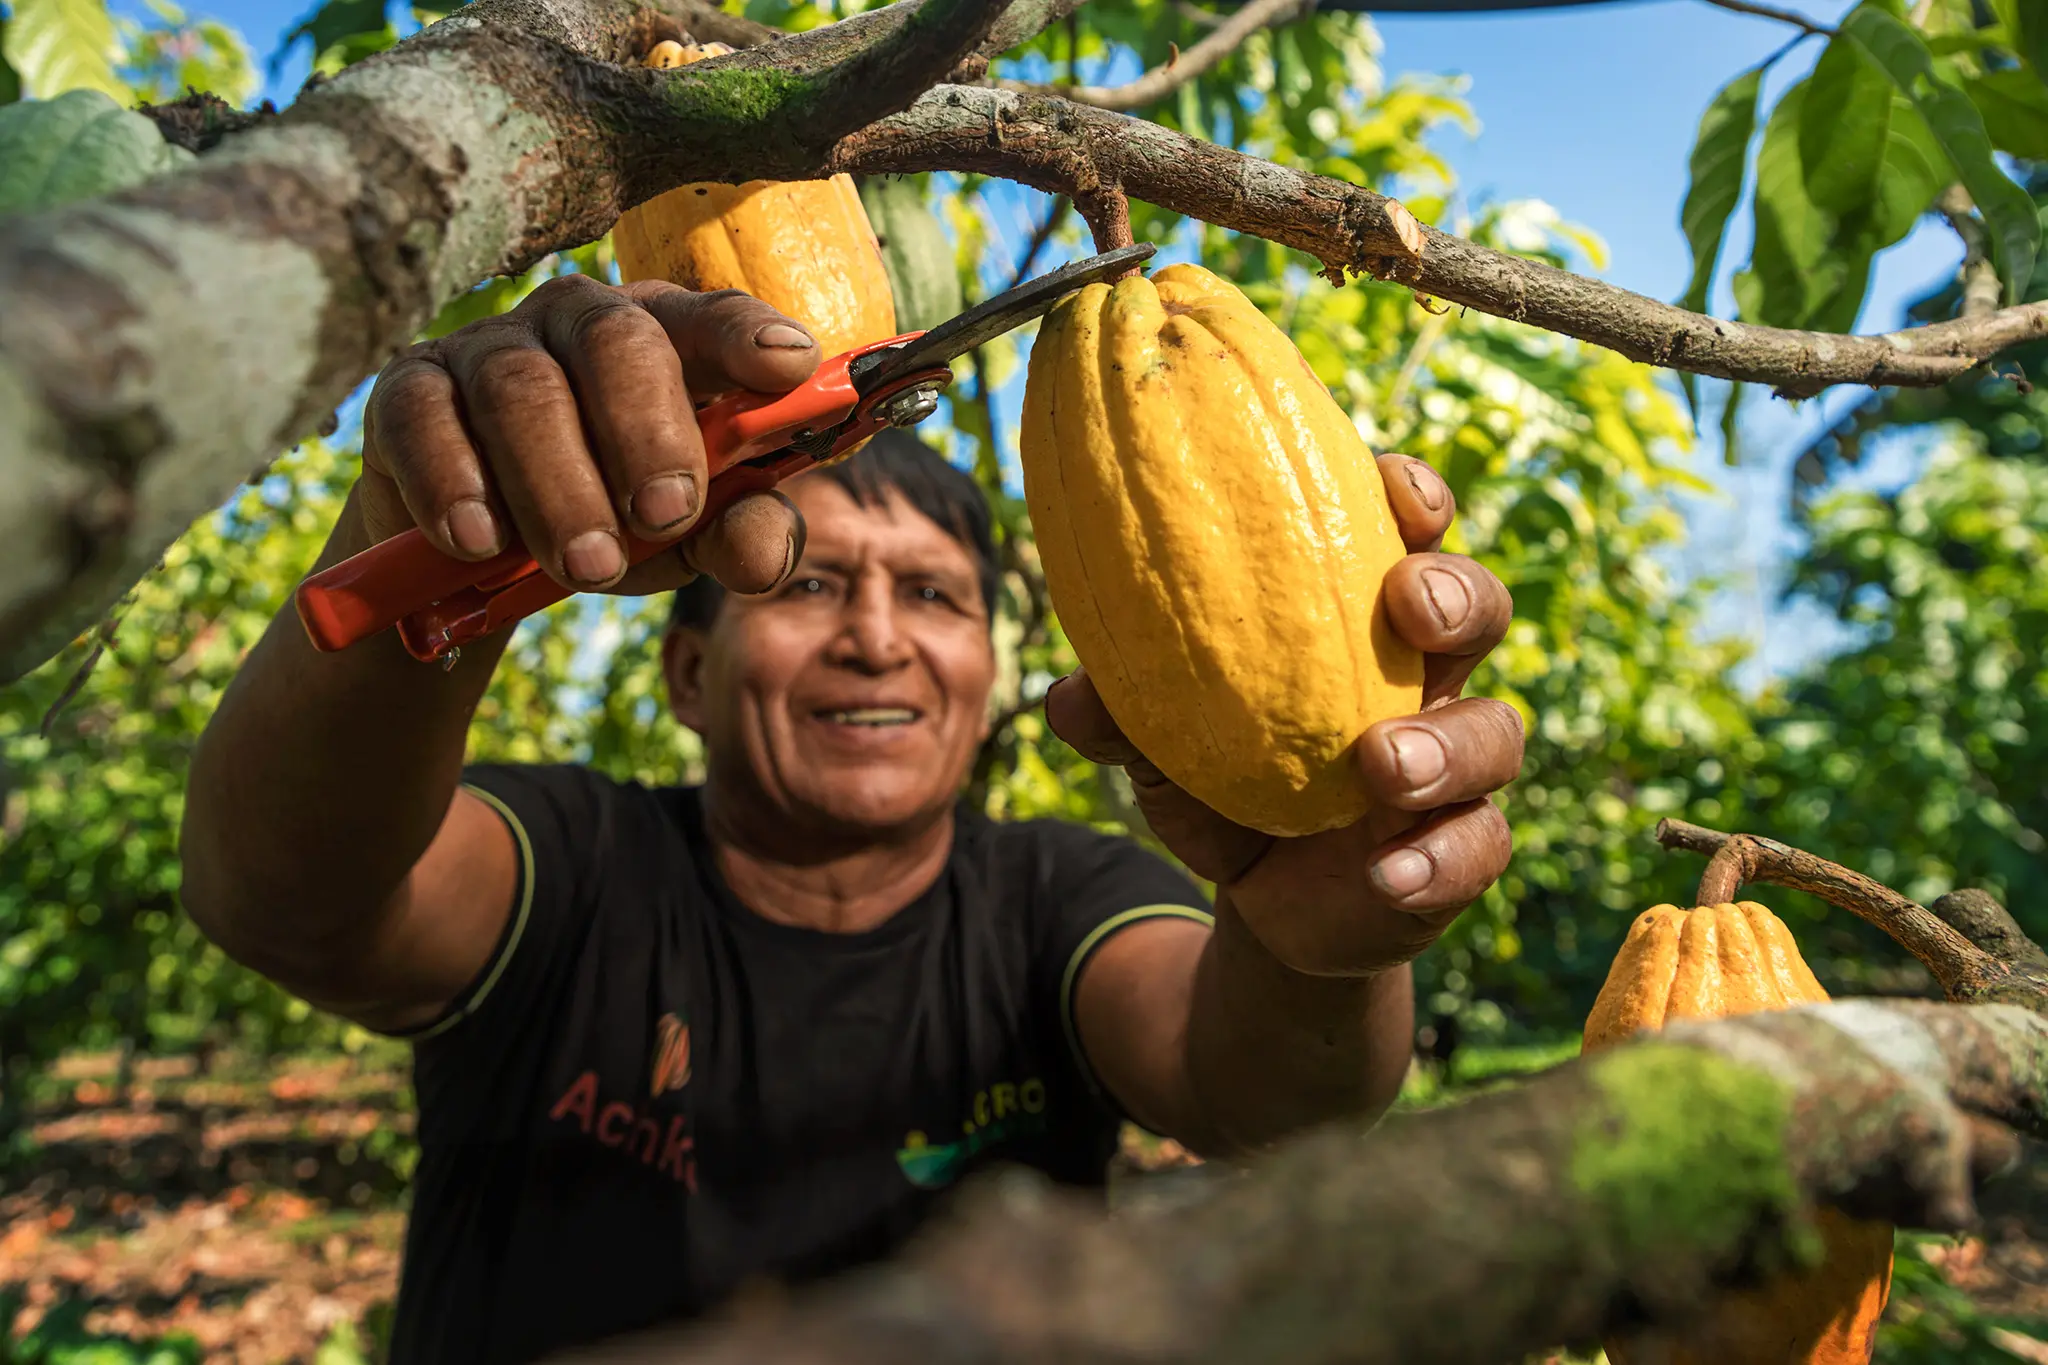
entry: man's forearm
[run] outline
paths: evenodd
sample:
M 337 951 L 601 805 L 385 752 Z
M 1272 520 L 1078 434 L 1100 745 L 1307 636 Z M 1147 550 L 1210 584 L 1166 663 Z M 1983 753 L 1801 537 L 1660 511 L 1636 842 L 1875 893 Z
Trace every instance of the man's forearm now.
M 459 782 L 468 722 L 504 647 L 504 635 L 466 647 L 459 665 L 449 671 L 413 660 L 390 633 L 332 655 L 316 651 L 287 602 L 228 688 L 193 757 L 182 837 L 186 906 L 203 928 L 238 954 L 312 948 L 343 935 L 393 894 L 437 833 Z M 335 563 L 369 546 L 352 494 L 317 565 Z
M 1406 1074 L 1413 1047 L 1413 993 L 1411 972 L 1406 965 L 1366 978 L 1311 977 L 1284 966 L 1245 928 L 1224 894 L 1217 899 L 1215 931 L 1198 966 L 1186 1041 L 1189 1084 L 1203 1130 L 1194 1143 L 1215 1155 L 1240 1154 L 1317 1123 L 1342 1116 L 1375 1116 L 1392 1103 Z

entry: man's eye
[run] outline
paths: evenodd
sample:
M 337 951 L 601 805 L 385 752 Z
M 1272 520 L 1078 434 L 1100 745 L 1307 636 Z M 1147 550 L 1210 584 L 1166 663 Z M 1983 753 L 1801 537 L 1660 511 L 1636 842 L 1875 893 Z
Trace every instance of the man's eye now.
M 920 599 L 930 602 L 944 601 L 942 594 L 935 588 L 926 585 L 919 590 Z

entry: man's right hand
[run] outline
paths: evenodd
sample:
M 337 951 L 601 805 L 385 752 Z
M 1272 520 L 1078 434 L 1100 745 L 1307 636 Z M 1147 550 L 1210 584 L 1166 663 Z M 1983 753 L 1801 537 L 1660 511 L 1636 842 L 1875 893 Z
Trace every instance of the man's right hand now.
M 513 310 L 412 348 L 380 373 L 365 412 L 363 471 L 355 499 L 366 535 L 377 542 L 416 526 L 441 552 L 463 560 L 487 560 L 516 538 L 549 576 L 571 590 L 642 594 L 674 589 L 701 571 L 743 594 L 765 592 L 786 578 L 803 550 L 802 520 L 790 500 L 775 492 L 744 496 L 702 527 L 698 523 L 708 478 L 692 401 L 735 389 L 784 393 L 811 375 L 823 357 L 809 332 L 765 303 L 734 290 L 698 294 L 656 280 L 615 287 L 573 274 L 544 282 Z M 623 531 L 676 548 L 628 569 Z

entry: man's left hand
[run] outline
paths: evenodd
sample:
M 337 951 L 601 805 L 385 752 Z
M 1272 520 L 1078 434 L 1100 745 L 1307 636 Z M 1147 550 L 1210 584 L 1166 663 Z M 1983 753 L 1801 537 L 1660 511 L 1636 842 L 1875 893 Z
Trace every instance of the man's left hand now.
M 1473 668 L 1503 638 L 1512 613 L 1511 595 L 1497 577 L 1473 560 L 1438 549 L 1454 515 L 1453 497 L 1441 477 L 1423 461 L 1392 453 L 1378 458 L 1392 511 L 1410 552 L 1384 582 L 1385 603 L 1393 629 L 1426 656 L 1423 711 L 1380 722 L 1361 735 L 1354 752 L 1373 805 L 1353 826 L 1299 838 L 1276 838 L 1231 822 L 1164 777 L 1121 732 L 1082 670 L 1058 682 L 1046 698 L 1046 718 L 1056 734 L 1094 762 L 1124 766 L 1143 815 L 1157 837 L 1194 873 L 1214 883 L 1266 949 L 1288 968 L 1316 976 L 1369 976 L 1414 959 L 1505 870 L 1511 851 L 1510 829 L 1490 797 L 1519 773 L 1525 737 L 1519 712 L 1499 701 L 1459 696 Z

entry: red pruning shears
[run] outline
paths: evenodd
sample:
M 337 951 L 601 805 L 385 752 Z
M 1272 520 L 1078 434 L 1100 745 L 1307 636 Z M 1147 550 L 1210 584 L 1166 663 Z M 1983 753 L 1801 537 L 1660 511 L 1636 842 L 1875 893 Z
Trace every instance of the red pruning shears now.
M 990 299 L 924 333 L 910 333 L 833 356 L 799 387 L 781 395 L 740 392 L 696 408 L 707 455 L 709 486 L 700 523 L 744 494 L 770 489 L 783 480 L 841 457 L 885 426 L 912 427 L 936 410 L 938 395 L 952 380 L 951 360 L 1049 311 L 1057 300 L 1081 286 L 1120 275 L 1152 256 L 1154 247 L 1140 243 L 1075 262 Z M 407 651 L 421 661 L 452 660 L 459 647 L 570 596 L 517 543 L 487 561 L 461 561 L 442 554 L 415 528 L 307 578 L 295 593 L 300 618 L 316 647 L 337 651 L 395 626 Z M 667 547 L 626 534 L 627 558 L 636 564 Z

